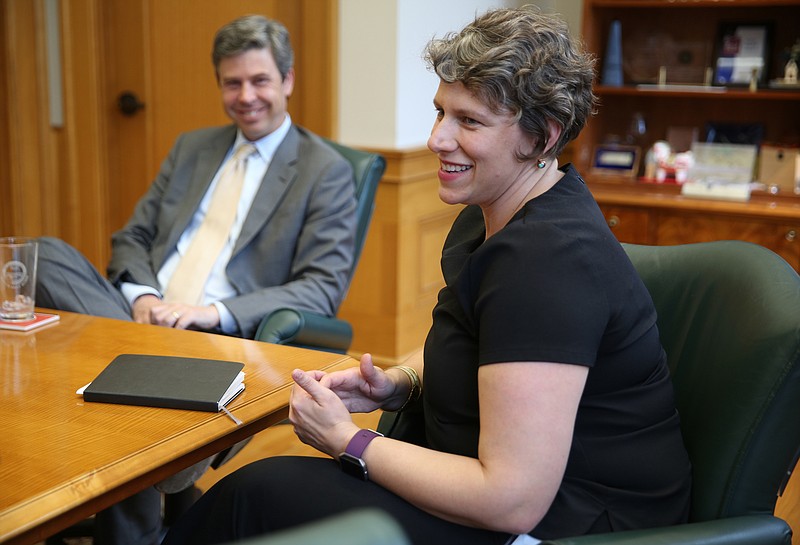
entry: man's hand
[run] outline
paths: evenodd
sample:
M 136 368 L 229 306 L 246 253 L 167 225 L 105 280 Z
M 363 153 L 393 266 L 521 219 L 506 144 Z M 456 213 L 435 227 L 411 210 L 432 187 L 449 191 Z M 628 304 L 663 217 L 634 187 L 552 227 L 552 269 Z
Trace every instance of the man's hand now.
M 133 320 L 139 323 L 146 323 L 181 329 L 195 328 L 205 330 L 210 330 L 220 325 L 220 317 L 215 305 L 201 306 L 195 306 L 178 303 L 165 303 L 155 295 L 145 295 L 135 300 L 133 307 Z
M 132 317 L 134 321 L 138 323 L 151 324 L 151 309 L 155 306 L 163 304 L 160 298 L 151 294 L 146 294 L 135 299 L 132 308 Z

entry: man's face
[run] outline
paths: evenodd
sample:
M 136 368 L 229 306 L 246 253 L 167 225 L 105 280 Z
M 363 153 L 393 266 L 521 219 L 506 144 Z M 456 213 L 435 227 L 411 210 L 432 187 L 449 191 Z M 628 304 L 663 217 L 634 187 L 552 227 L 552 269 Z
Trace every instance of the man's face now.
M 252 49 L 238 55 L 221 59 L 217 71 L 218 82 L 221 90 L 223 105 L 226 113 L 239 128 L 248 140 L 254 141 L 271 133 L 279 127 L 284 120 L 287 112 L 288 99 L 293 90 L 294 72 L 291 71 L 282 79 L 270 49 Z

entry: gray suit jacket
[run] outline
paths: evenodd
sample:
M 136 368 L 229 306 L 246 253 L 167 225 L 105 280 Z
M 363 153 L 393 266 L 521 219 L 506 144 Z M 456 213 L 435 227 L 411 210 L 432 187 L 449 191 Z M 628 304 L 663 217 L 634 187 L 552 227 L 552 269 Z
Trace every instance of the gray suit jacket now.
M 345 294 L 352 261 L 356 221 L 354 187 L 350 165 L 316 135 L 293 125 L 273 157 L 246 219 L 226 271 L 238 295 L 222 301 L 234 316 L 243 337 L 252 338 L 262 317 L 275 309 L 286 306 L 334 315 Z M 231 126 L 207 128 L 180 135 L 148 191 L 138 203 L 128 224 L 112 236 L 112 257 L 107 270 L 109 279 L 116 284 L 127 281 L 158 288 L 157 273 L 185 230 L 236 136 L 236 127 Z

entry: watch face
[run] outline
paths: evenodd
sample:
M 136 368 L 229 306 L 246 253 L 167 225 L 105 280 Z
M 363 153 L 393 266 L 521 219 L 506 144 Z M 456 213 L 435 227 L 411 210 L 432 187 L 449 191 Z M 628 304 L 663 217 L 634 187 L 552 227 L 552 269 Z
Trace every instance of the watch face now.
M 365 481 L 369 480 L 365 462 L 361 459 L 347 453 L 342 453 L 339 458 L 340 466 L 345 473 Z

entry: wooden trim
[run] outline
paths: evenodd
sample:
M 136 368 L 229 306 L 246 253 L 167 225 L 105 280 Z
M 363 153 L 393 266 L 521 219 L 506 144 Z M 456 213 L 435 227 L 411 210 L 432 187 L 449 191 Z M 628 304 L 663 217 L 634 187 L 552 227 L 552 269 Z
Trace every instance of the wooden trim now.
M 62 140 L 60 130 L 52 127 L 50 123 L 49 98 L 49 89 L 50 85 L 48 70 L 47 45 L 45 32 L 37 32 L 35 40 L 36 44 L 37 71 L 36 78 L 40 83 L 37 87 L 36 101 L 38 105 L 47 105 L 41 112 L 38 120 L 40 145 L 30 152 L 37 155 L 40 166 L 40 178 L 38 182 L 40 211 L 42 215 L 42 232 L 58 232 L 62 218 L 58 200 L 46 198 L 50 195 L 58 195 L 62 164 L 60 144 Z M 46 29 L 44 0 L 39 0 L 35 3 L 36 9 L 35 25 L 37 29 Z M 62 85 L 64 82 L 54 82 L 54 85 Z
M 298 7 L 300 14 L 298 24 L 300 35 L 295 38 L 298 69 L 298 76 L 302 82 L 301 110 L 303 115 L 303 125 L 317 134 L 333 139 L 338 133 L 338 125 L 335 113 L 338 102 L 338 1 L 299 0 Z
M 650 184 L 622 183 L 618 184 L 597 182 L 589 179 L 589 186 L 596 199 L 606 204 L 634 206 L 645 206 L 649 208 L 677 209 L 687 211 L 733 215 L 770 220 L 800 222 L 800 201 L 793 196 L 784 198 L 766 194 L 753 194 L 748 202 L 741 202 L 685 197 L 680 194 L 680 186 L 669 184 L 660 185 Z
M 8 234 L 34 236 L 39 235 L 43 217 L 38 205 L 41 198 L 40 185 L 43 175 L 41 171 L 39 130 L 42 111 L 37 102 L 40 71 L 38 65 L 37 44 L 35 28 L 37 2 L 22 0 L 7 0 L 5 15 L 6 52 L 8 85 L 7 89 L 9 136 L 8 156 L 9 200 L 5 208 L 12 224 Z
M 4 180 L 0 185 L 0 202 L 11 203 L 13 194 L 11 181 L 10 160 L 10 115 L 11 105 L 9 97 L 8 78 L 7 70 L 0 70 L 0 180 Z M 10 66 L 8 47 L 12 44 L 10 32 L 7 31 L 7 12 L 10 8 L 10 2 L 1 2 L 0 7 L 0 27 L 3 31 L 0 41 L 0 58 L 2 66 Z M 4 235 L 12 235 L 12 226 L 14 225 L 13 206 L 6 206 L 0 214 L 0 233 Z
M 426 147 L 417 147 L 403 150 L 379 148 L 363 148 L 369 151 L 383 155 L 387 160 L 387 169 L 381 183 L 408 183 L 431 177 L 436 171 L 438 167 L 438 160 L 435 154 Z
M 109 207 L 108 184 L 113 183 L 107 176 L 106 154 L 98 151 L 104 150 L 107 140 L 105 121 L 107 113 L 105 105 L 102 36 L 99 31 L 100 14 L 97 0 L 73 0 L 62 3 L 64 84 L 65 118 L 65 129 L 58 139 L 63 150 L 64 164 L 58 176 L 61 180 L 51 180 L 67 191 L 66 198 L 59 204 L 63 214 L 60 232 L 63 237 L 74 242 L 76 246 L 91 261 L 97 264 L 107 264 L 109 253 Z M 93 226 L 86 230 L 87 223 Z

